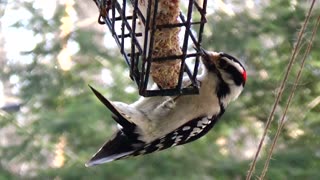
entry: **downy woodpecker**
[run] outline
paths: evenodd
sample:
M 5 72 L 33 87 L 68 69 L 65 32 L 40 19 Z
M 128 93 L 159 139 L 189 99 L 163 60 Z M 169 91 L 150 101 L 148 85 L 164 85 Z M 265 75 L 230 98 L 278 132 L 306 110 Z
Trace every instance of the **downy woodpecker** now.
M 98 98 L 112 113 L 112 117 L 118 124 L 119 129 L 111 139 L 107 141 L 89 161 L 85 166 L 91 166 L 109 162 L 116 160 L 134 156 L 142 155 L 166 149 L 175 146 L 191 142 L 205 135 L 214 125 L 222 115 L 230 101 L 235 100 L 243 90 L 246 80 L 246 71 L 242 64 L 235 58 L 225 53 L 209 52 L 201 48 L 202 54 L 202 61 L 204 65 L 203 72 L 197 78 L 200 84 L 199 95 L 173 96 L 175 97 L 165 96 L 141 98 L 136 102 L 130 105 L 120 102 L 112 102 L 103 97 L 99 92 L 90 86 L 91 89 Z M 188 81 L 183 83 L 187 85 Z

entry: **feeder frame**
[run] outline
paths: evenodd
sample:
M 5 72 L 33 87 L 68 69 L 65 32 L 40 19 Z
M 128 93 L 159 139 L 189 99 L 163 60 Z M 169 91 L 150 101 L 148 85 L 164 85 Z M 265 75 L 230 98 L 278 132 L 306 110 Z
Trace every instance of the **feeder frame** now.
M 187 10 L 187 14 L 186 16 L 180 11 L 178 23 L 156 25 L 156 16 L 158 9 L 159 0 L 144 0 L 149 2 L 146 16 L 145 18 L 138 6 L 138 0 L 94 0 L 100 11 L 98 22 L 101 24 L 106 24 L 117 44 L 130 70 L 130 78 L 135 81 L 139 89 L 139 94 L 146 97 L 153 96 L 171 96 L 176 95 L 199 94 L 199 84 L 197 80 L 198 69 L 200 64 L 199 60 L 201 55 L 200 48 L 204 26 L 206 22 L 206 12 L 207 0 L 202 0 L 202 5 L 198 4 L 197 0 L 189 0 Z M 182 60 L 181 61 L 178 84 L 175 88 L 169 89 L 162 89 L 152 90 L 148 89 L 148 85 L 150 76 L 150 68 L 152 62 L 159 62 L 176 60 L 178 59 Z M 159 29 L 170 28 L 176 28 L 179 27 L 184 27 L 184 36 L 181 49 L 182 53 L 181 55 L 174 55 L 159 57 L 152 57 L 153 46 L 154 42 L 154 32 Z M 141 32 L 137 32 L 137 18 L 144 24 L 144 34 Z M 192 70 L 186 63 L 186 58 L 196 58 Z M 187 87 L 182 87 L 182 82 L 185 77 L 190 79 L 191 85 Z M 188 52 L 188 47 L 189 39 L 190 39 L 196 52 Z M 200 20 L 196 21 L 192 21 L 192 15 L 196 13 L 200 14 Z M 198 35 L 197 37 L 191 28 L 198 25 Z M 130 40 L 131 46 L 129 50 L 125 48 L 125 42 L 128 42 L 128 38 Z M 138 37 L 143 37 L 145 42 L 150 42 L 148 43 L 140 44 Z M 151 9 L 152 1 L 155 1 L 154 6 L 153 14 L 151 14 Z M 132 14 L 127 11 L 127 10 L 130 3 L 132 8 Z M 121 23 L 121 27 L 120 32 L 116 25 L 117 23 Z M 194 8 L 196 11 L 192 12 Z M 150 28 L 150 21 L 152 26 Z

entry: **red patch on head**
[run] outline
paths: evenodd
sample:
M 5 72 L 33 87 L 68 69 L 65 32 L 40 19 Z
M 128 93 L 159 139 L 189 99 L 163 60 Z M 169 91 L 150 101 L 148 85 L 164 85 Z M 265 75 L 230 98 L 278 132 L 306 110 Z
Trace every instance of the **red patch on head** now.
M 246 81 L 247 77 L 246 71 L 243 71 L 242 75 L 244 80 L 245 81 Z

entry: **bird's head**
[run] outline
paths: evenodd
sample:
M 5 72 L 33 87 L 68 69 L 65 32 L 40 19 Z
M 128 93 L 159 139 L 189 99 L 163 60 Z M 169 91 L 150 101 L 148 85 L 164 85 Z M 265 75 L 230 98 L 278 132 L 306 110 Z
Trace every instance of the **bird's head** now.
M 206 67 L 206 68 L 209 72 L 213 72 L 222 78 L 223 81 L 229 85 L 233 85 L 240 86 L 244 87 L 247 78 L 246 71 L 243 65 L 234 57 L 228 54 L 221 52 L 215 52 L 207 51 L 201 48 L 202 55 L 202 59 L 203 63 Z
M 221 52 L 217 53 L 218 52 L 213 52 L 207 51 L 201 48 L 202 54 L 202 61 L 206 68 L 208 75 L 212 74 L 213 79 L 218 80 L 216 84 L 216 92 L 218 97 L 221 101 L 225 107 L 226 107 L 229 102 L 235 100 L 239 96 L 243 89 L 245 85 L 247 76 L 246 75 L 246 71 L 243 65 L 234 57 L 225 53 Z

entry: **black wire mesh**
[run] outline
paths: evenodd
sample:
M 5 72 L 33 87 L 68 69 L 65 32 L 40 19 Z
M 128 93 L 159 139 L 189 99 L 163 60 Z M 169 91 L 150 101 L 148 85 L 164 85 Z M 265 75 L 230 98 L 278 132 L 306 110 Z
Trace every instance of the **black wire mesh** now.
M 94 0 L 100 10 L 99 23 L 102 24 L 106 24 L 120 49 L 120 51 L 124 58 L 130 69 L 130 78 L 135 81 L 138 86 L 140 95 L 145 96 L 183 95 L 188 94 L 195 94 L 199 93 L 199 85 L 196 78 L 198 72 L 200 53 L 199 49 L 202 39 L 202 34 L 206 20 L 205 16 L 206 12 L 207 0 L 195 0 L 183 1 L 187 3 L 186 12 L 180 12 L 177 23 L 156 25 L 156 15 L 158 8 L 158 0 L 145 0 L 148 1 L 148 8 L 145 17 L 138 5 L 138 0 Z M 176 87 L 171 89 L 162 89 L 154 90 L 150 89 L 150 69 L 152 61 L 153 62 L 176 60 L 181 60 L 181 63 L 178 83 Z M 182 52 L 180 55 L 172 55 L 157 57 L 153 57 L 152 55 L 154 40 L 154 33 L 156 29 L 172 28 L 176 28 L 181 27 L 181 32 L 183 36 L 183 40 L 180 47 Z M 142 31 L 137 28 L 137 22 L 138 18 L 145 25 L 145 29 Z M 182 87 L 182 80 L 188 78 L 191 83 L 191 85 L 187 87 Z M 144 38 L 144 42 L 149 42 L 143 44 L 139 42 L 138 38 Z M 191 50 L 187 50 L 192 44 L 195 48 Z M 151 12 L 150 8 L 153 8 L 153 12 Z M 202 1 L 202 4 L 197 3 Z

